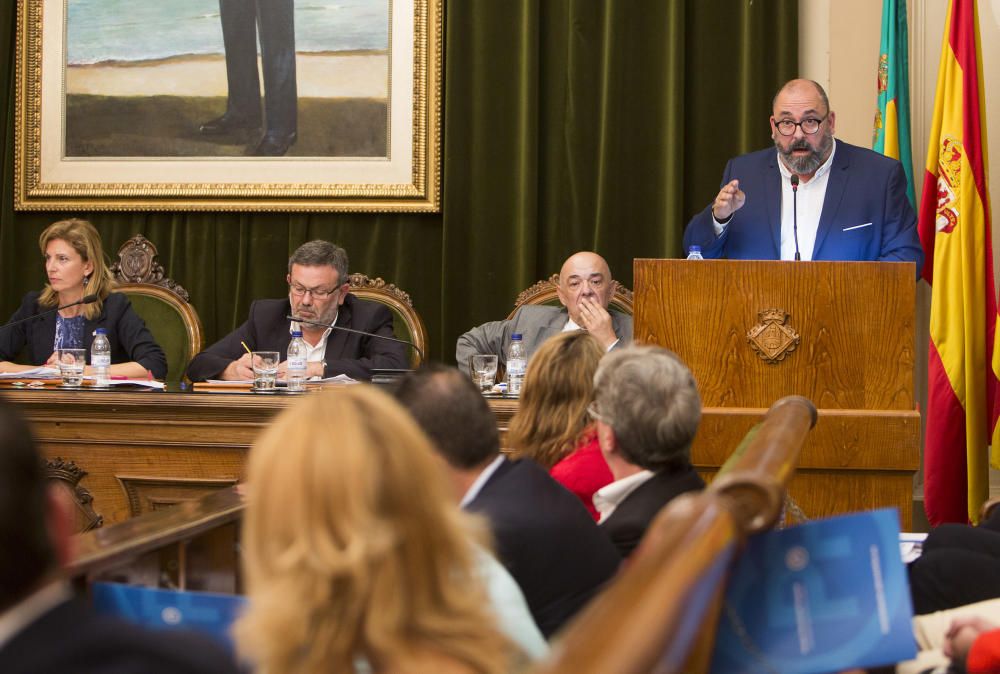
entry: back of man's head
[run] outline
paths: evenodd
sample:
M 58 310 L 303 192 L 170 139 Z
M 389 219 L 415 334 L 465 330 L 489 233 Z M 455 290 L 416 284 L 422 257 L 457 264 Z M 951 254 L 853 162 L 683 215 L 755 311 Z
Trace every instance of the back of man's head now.
M 48 486 L 42 462 L 27 423 L 12 405 L 0 398 L 0 612 L 16 603 L 36 588 L 43 577 L 53 569 L 56 559 L 55 551 L 48 534 L 47 523 Z
M 429 364 L 403 378 L 395 393 L 396 397 L 428 435 L 449 464 L 455 468 L 466 470 L 476 468 L 496 457 L 499 452 L 499 437 L 494 416 L 482 395 L 474 383 L 457 369 L 438 364 Z
M 690 448 L 701 419 L 701 402 L 695 381 L 687 366 L 673 353 L 661 347 L 632 345 L 612 352 L 603 358 L 594 377 L 596 410 L 602 420 L 612 428 L 617 446 L 623 458 L 630 463 L 655 472 L 685 466 L 690 462 Z

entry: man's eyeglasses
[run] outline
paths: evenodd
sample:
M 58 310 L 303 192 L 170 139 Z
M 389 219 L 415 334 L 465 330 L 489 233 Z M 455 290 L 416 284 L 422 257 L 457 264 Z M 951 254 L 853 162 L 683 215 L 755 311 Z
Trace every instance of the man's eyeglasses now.
M 828 114 L 821 119 L 811 118 L 807 118 L 797 122 L 789 119 L 785 119 L 775 122 L 775 125 L 780 134 L 784 136 L 790 136 L 794 135 L 796 128 L 800 126 L 804 134 L 811 135 L 816 133 L 819 129 L 822 123 L 830 115 Z
M 340 288 L 336 288 L 329 290 L 318 288 L 308 288 L 294 283 L 289 285 L 290 292 L 297 297 L 302 297 L 309 293 L 315 300 L 324 300 L 334 295 Z
M 596 401 L 592 401 L 587 408 L 587 412 L 590 417 L 595 420 L 608 424 L 611 423 L 603 416 L 602 416 L 598 410 Z

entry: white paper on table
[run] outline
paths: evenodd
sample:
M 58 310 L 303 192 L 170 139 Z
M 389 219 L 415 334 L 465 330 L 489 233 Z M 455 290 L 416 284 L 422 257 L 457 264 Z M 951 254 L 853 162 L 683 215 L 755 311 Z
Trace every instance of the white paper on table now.
M 60 378 L 60 374 L 59 369 L 42 366 L 19 372 L 5 373 L 0 373 L 0 379 L 53 379 Z
M 909 563 L 920 557 L 922 553 L 922 547 L 927 535 L 926 533 L 921 533 L 901 532 L 899 536 L 901 555 L 904 563 Z
M 155 389 L 164 389 L 165 385 L 163 382 L 150 379 L 111 379 L 108 383 L 111 387 L 129 385 Z M 96 381 L 96 376 L 88 375 L 83 378 L 90 381 Z
M 353 384 L 359 382 L 344 374 L 340 374 L 333 377 L 325 378 L 312 377 L 306 380 L 310 384 L 316 383 L 325 384 L 329 383 L 346 384 Z M 222 387 L 244 388 L 249 385 L 253 385 L 253 380 L 225 380 L 209 379 L 204 382 L 213 386 Z M 276 386 L 287 386 L 287 380 L 283 379 L 276 379 Z

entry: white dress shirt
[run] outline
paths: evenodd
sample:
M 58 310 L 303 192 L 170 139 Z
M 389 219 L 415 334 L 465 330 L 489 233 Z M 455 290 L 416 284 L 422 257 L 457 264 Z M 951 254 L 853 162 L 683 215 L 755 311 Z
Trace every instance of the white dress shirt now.
M 460 502 L 460 508 L 464 508 L 474 500 L 485 484 L 495 471 L 498 469 L 505 459 L 504 455 L 500 454 L 485 468 L 480 473 L 464 495 Z
M 654 476 L 654 473 L 648 470 L 643 470 L 637 473 L 613 482 L 596 491 L 593 496 L 593 503 L 600 516 L 599 523 L 603 523 L 626 498 L 636 489 Z
M 49 583 L 4 612 L 0 613 L 0 650 L 17 635 L 43 615 L 63 602 L 71 598 L 72 594 L 67 581 Z
M 324 362 L 327 340 L 332 331 L 332 328 L 327 328 L 316 345 L 311 345 L 307 340 L 303 339 L 306 349 L 306 362 L 316 362 L 320 363 Z M 290 325 L 290 333 L 298 330 L 302 330 L 301 325 L 297 322 L 293 321 Z M 334 318 L 330 325 L 336 325 L 339 314 Z
M 832 162 L 836 151 L 836 140 L 834 139 L 830 155 L 808 182 L 800 182 L 798 187 L 797 202 L 797 221 L 798 244 L 801 260 L 812 260 L 816 239 Z M 792 175 L 779 156 L 777 161 L 781 178 L 782 197 L 780 259 L 785 260 L 794 260 L 796 248 L 794 229 L 793 193 L 790 179 Z M 718 223 L 713 214 L 713 223 L 716 235 L 721 235 L 728 223 Z M 747 195 L 748 199 L 754 197 Z

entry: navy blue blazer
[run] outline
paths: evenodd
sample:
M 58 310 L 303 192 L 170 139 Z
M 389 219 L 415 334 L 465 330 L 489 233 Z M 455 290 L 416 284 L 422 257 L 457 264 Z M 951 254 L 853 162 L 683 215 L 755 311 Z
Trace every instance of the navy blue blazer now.
M 106 328 L 111 348 L 112 363 L 137 362 L 150 371 L 156 379 L 166 378 L 167 370 L 166 356 L 147 328 L 142 318 L 135 313 L 126 294 L 112 292 L 103 300 L 100 314 L 95 320 L 85 319 L 84 336 L 88 364 L 94 331 L 100 327 Z M 43 365 L 54 351 L 56 324 L 56 313 L 52 312 L 11 328 L 0 328 L 0 361 L 14 361 L 25 348 L 27 362 L 33 365 Z M 46 309 L 38 305 L 39 291 L 32 291 L 25 295 L 19 308 L 9 320 L 14 321 L 31 316 Z
M 467 511 L 485 514 L 495 539 L 498 557 L 521 588 L 537 626 L 547 639 L 590 601 L 616 572 L 621 560 L 614 547 L 601 532 L 581 502 L 532 460 L 524 459 L 515 462 L 505 459 L 485 483 L 479 493 L 466 507 Z
M 187 375 L 192 382 L 218 378 L 231 362 L 240 358 L 245 352 L 241 342 L 245 342 L 251 350 L 277 350 L 284 361 L 291 338 L 287 317 L 291 312 L 290 301 L 286 298 L 259 300 L 252 302 L 247 320 L 234 331 L 194 357 L 188 366 Z M 329 377 L 344 374 L 356 380 L 370 380 L 375 368 L 400 369 L 409 368 L 405 345 L 393 341 L 364 336 L 334 329 L 328 337 L 325 352 L 326 366 L 324 376 Z M 388 308 L 376 302 L 364 301 L 349 293 L 339 311 L 336 326 L 393 337 L 393 317 Z
M 818 260 L 873 261 L 914 261 L 918 278 L 924 258 L 916 227 L 917 218 L 907 198 L 905 174 L 899 161 L 838 140 L 829 176 L 812 259 Z M 684 251 L 692 245 L 700 245 L 705 258 L 780 260 L 781 210 L 781 185 L 777 151 L 774 147 L 731 159 L 724 170 L 722 186 L 737 178 L 746 197 L 745 205 L 735 212 L 721 235 L 716 237 L 713 225 L 712 204 L 689 221 L 684 236 Z

